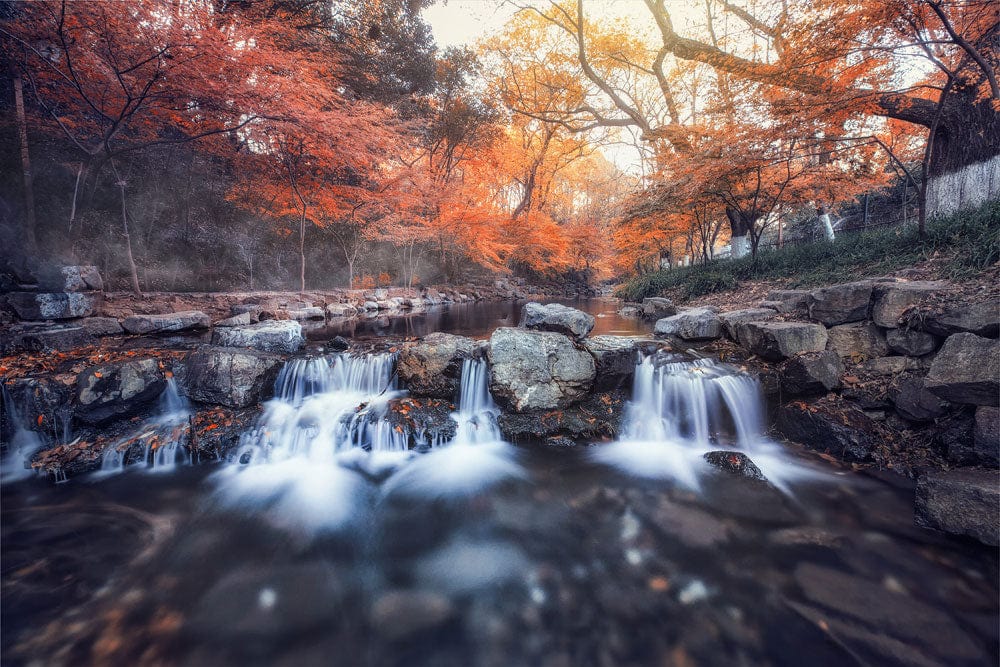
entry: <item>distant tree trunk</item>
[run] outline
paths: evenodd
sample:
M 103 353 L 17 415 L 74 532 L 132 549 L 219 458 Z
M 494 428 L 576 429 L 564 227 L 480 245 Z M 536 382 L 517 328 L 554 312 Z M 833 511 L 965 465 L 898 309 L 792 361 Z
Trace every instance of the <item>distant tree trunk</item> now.
M 304 240 L 306 217 L 306 208 L 303 201 L 302 208 L 302 214 L 300 219 L 299 238 L 300 275 L 300 291 L 305 293 L 305 277 L 306 261 L 304 249 Z
M 26 119 L 24 106 L 22 81 L 19 74 L 14 73 L 13 80 L 16 114 L 20 145 L 25 202 L 25 222 L 23 230 L 26 249 L 33 252 L 37 250 L 36 223 L 32 175 L 31 171 Z
M 118 171 L 115 160 L 112 158 L 110 162 L 116 181 L 120 191 L 121 203 L 122 228 L 125 242 L 126 254 L 130 275 L 130 279 L 133 293 L 138 297 L 142 296 L 138 275 L 137 266 L 134 259 L 128 222 L 128 218 L 126 200 L 126 190 L 127 184 Z
M 71 234 L 74 221 L 75 221 L 79 188 L 80 183 L 84 168 L 84 163 L 82 160 L 78 166 L 70 212 L 68 228 L 68 234 Z
M 835 233 L 832 224 L 831 218 L 827 209 L 825 206 L 820 206 L 817 210 L 817 214 L 824 237 L 826 241 L 831 242 L 835 241 Z

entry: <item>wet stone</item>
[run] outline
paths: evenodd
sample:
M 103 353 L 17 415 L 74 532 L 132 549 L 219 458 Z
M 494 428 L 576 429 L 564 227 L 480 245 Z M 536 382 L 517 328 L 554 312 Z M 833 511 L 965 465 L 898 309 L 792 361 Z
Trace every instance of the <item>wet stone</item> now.
M 704 458 L 709 464 L 718 469 L 738 476 L 761 481 L 765 480 L 763 473 L 746 454 L 740 452 L 719 450 L 705 453 Z
M 591 315 L 570 307 L 555 303 L 551 304 L 528 303 L 523 306 L 519 326 L 530 329 L 560 333 L 578 339 L 585 337 L 595 327 L 595 318 Z
M 127 333 L 140 335 L 201 329 L 207 329 L 210 325 L 210 319 L 206 314 L 200 311 L 182 311 L 173 313 L 146 315 L 134 315 L 127 318 L 121 323 Z
M 919 525 L 953 534 L 971 537 L 991 546 L 1000 546 L 1000 472 L 993 470 L 974 470 L 958 469 L 949 471 L 927 473 L 918 479 L 916 491 L 916 520 Z
M 75 415 L 82 421 L 93 424 L 102 424 L 114 419 L 135 414 L 157 398 L 167 385 L 157 359 L 148 358 L 123 363 L 89 368 L 79 374 L 76 384 L 76 400 Z
M 452 619 L 456 612 L 454 605 L 447 597 L 431 591 L 411 590 L 394 590 L 381 594 L 371 606 L 368 617 L 373 629 L 388 641 L 403 641 L 440 626 Z

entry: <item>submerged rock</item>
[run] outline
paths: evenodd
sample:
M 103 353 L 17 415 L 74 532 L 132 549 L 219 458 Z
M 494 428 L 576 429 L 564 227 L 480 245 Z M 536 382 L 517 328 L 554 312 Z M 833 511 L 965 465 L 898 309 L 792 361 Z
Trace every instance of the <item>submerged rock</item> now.
M 172 313 L 145 315 L 134 315 L 127 318 L 123 321 L 122 326 L 127 333 L 140 335 L 181 331 L 199 329 L 207 329 L 210 325 L 210 319 L 206 314 L 200 311 L 181 311 Z
M 747 322 L 737 325 L 737 336 L 740 344 L 752 353 L 767 361 L 778 361 L 801 352 L 823 351 L 827 342 L 827 331 L 822 325 L 791 322 Z
M 157 359 L 148 358 L 121 363 L 88 368 L 79 374 L 76 383 L 76 397 L 75 416 L 84 422 L 99 425 L 120 417 L 129 416 L 145 408 L 160 395 L 166 386 L 165 377 Z
M 919 525 L 953 534 L 971 537 L 991 546 L 1000 546 L 1000 472 L 993 470 L 982 471 L 957 469 L 949 471 L 928 473 L 918 479 L 916 490 L 916 520 Z
M 761 481 L 765 480 L 765 476 L 752 460 L 742 452 L 720 450 L 705 453 L 704 458 L 709 464 L 728 473 L 743 477 Z
M 576 309 L 560 304 L 541 304 L 532 302 L 523 305 L 519 326 L 534 330 L 547 331 L 563 334 L 578 339 L 584 338 L 595 327 L 595 320 L 593 316 Z
M 254 325 L 215 329 L 212 334 L 212 344 L 225 347 L 245 347 L 267 352 L 292 353 L 299 350 L 304 344 L 301 324 L 292 320 L 267 320 Z
M 684 340 L 710 340 L 718 338 L 722 335 L 722 325 L 719 317 L 715 310 L 707 308 L 693 308 L 684 310 L 675 315 L 661 319 L 656 322 L 654 330 L 657 335 L 669 335 L 676 336 Z
M 856 282 L 833 285 L 812 291 L 809 296 L 808 308 L 810 317 L 829 326 L 861 321 L 867 319 L 869 312 L 873 286 L 872 281 L 860 281 Z
M 926 379 L 926 388 L 938 396 L 954 403 L 997 406 L 1000 402 L 1000 344 L 997 340 L 980 337 L 970 333 L 963 333 L 950 336 L 934 359 Z
M 266 399 L 269 392 L 273 390 L 274 382 L 283 362 L 281 356 L 253 351 L 234 350 L 230 348 L 201 347 L 184 360 L 185 369 L 183 385 L 187 396 L 195 401 L 237 408 L 247 407 Z
M 369 611 L 369 621 L 373 629 L 389 641 L 402 641 L 431 630 L 449 621 L 457 611 L 449 598 L 436 592 L 419 590 L 400 590 L 390 590 L 376 598 Z
M 446 399 L 454 399 L 458 394 L 462 371 L 463 362 L 475 356 L 476 346 L 474 341 L 466 337 L 443 333 L 432 333 L 416 344 L 406 346 L 400 353 L 397 363 L 399 376 L 413 396 L 432 397 Z
M 492 369 L 490 389 L 494 397 L 501 405 L 517 412 L 562 408 L 568 407 L 590 391 L 596 376 L 595 358 L 585 349 L 578 349 L 571 339 L 562 334 L 505 327 L 493 331 L 488 354 Z

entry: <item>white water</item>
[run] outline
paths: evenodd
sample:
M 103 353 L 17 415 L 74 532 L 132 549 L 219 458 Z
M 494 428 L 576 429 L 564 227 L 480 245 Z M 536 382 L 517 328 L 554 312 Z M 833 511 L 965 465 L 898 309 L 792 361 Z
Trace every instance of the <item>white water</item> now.
M 741 450 L 754 461 L 769 480 L 780 488 L 785 488 L 788 481 L 811 474 L 809 470 L 788 461 L 777 444 L 767 439 L 764 432 L 764 404 L 759 384 L 755 378 L 732 367 L 707 359 L 688 362 L 658 364 L 655 354 L 640 359 L 635 371 L 632 401 L 627 405 L 621 437 L 616 443 L 595 449 L 594 459 L 635 476 L 671 479 L 691 489 L 699 489 L 699 477 L 710 469 L 702 456 L 710 450 Z
M 34 474 L 32 468 L 24 467 L 26 463 L 35 452 L 42 448 L 43 442 L 39 434 L 29 428 L 24 418 L 7 389 L 1 385 L 3 407 L 7 414 L 8 423 L 13 427 L 13 433 L 9 441 L 5 442 L 0 462 L 0 482 L 4 483 L 26 478 Z
M 143 446 L 143 455 L 136 467 L 144 467 L 153 472 L 170 472 L 180 463 L 191 464 L 191 455 L 186 445 L 189 441 L 190 429 L 191 407 L 186 398 L 181 395 L 174 378 L 170 376 L 166 382 L 166 386 L 159 399 L 157 415 L 143 423 L 137 431 L 109 446 L 103 452 L 101 469 L 97 476 L 101 477 L 122 472 L 126 467 L 126 455 L 132 444 L 139 441 Z

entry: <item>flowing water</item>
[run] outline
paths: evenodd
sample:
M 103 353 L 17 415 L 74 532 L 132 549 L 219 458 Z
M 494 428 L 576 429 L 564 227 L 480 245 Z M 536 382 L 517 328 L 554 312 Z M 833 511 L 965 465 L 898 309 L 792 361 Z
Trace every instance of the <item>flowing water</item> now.
M 755 378 L 708 359 L 684 363 L 655 354 L 638 359 L 631 403 L 618 442 L 554 451 L 514 447 L 502 439 L 484 360 L 465 361 L 456 403 L 454 438 L 436 441 L 393 425 L 388 404 L 406 394 L 395 378 L 393 354 L 339 355 L 294 359 L 283 368 L 270 401 L 229 462 L 184 467 L 168 449 L 171 433 L 182 443 L 189 410 L 173 387 L 137 441 L 154 440 L 137 465 L 88 485 L 84 479 L 53 487 L 30 479 L 2 485 L 2 648 L 5 665 L 474 665 L 986 665 L 998 662 L 997 552 L 918 529 L 912 522 L 912 486 L 900 478 L 860 476 L 768 441 L 761 393 Z M 719 449 L 743 451 L 763 470 L 769 484 L 735 477 L 707 466 L 703 453 Z M 170 475 L 135 474 L 166 467 Z

